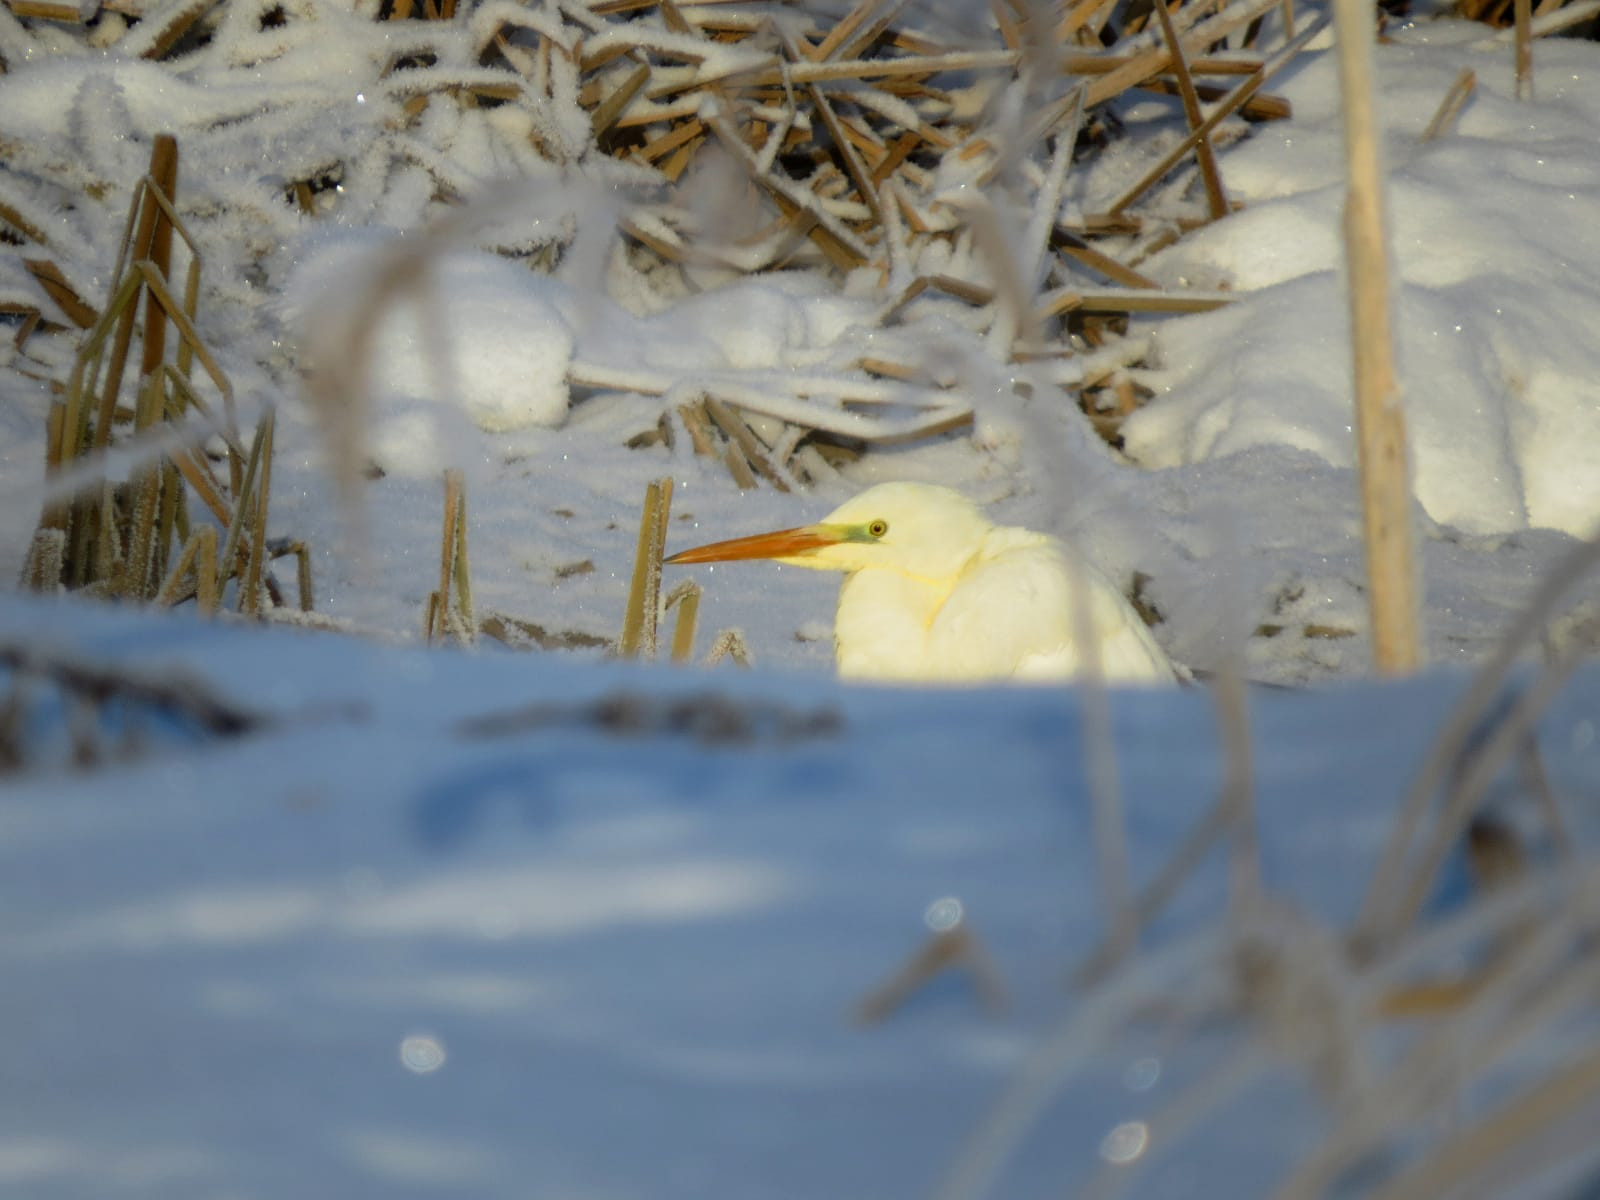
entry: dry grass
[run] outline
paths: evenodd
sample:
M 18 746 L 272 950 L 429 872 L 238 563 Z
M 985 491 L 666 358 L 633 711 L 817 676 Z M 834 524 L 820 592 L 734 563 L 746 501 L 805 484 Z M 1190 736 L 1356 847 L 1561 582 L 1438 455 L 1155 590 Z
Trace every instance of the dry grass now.
M 685 181 L 709 155 L 737 165 L 741 223 L 725 221 L 672 192 L 630 214 L 622 227 L 641 249 L 675 264 L 718 264 L 746 272 L 808 264 L 839 272 L 875 271 L 889 298 L 879 320 L 890 327 L 919 299 L 937 293 L 971 304 L 1001 359 L 1071 358 L 1104 344 L 1134 312 L 1198 311 L 1229 302 L 1229 295 L 1170 293 L 1123 260 L 1132 241 L 1171 217 L 1138 212 L 1139 202 L 1193 161 L 1204 193 L 1204 215 L 1179 222 L 1191 230 L 1230 211 L 1214 148 L 1220 128 L 1242 111 L 1253 121 L 1285 116 L 1289 105 L 1259 91 L 1318 31 L 1304 28 L 1285 46 L 1264 47 L 1255 31 L 1271 0 L 1246 0 L 1217 13 L 1197 2 L 1154 13 L 1093 0 L 1058 6 L 1005 1 L 994 6 L 996 45 L 947 44 L 909 24 L 900 6 L 864 0 L 832 23 L 800 8 L 769 16 L 658 0 L 600 7 L 537 34 L 537 50 L 508 54 L 504 26 L 488 38 L 508 67 L 545 83 L 535 65 L 558 56 L 578 66 L 580 95 L 606 152 Z M 697 452 L 720 458 L 739 487 L 803 485 L 827 469 L 811 451 L 833 439 L 868 448 L 957 430 L 972 420 L 953 377 L 936 378 L 924 362 L 874 358 L 853 364 L 859 375 L 808 381 L 763 380 L 760 390 L 702 380 L 674 408 Z M 1068 226 L 1055 216 L 1067 161 L 1119 144 L 1099 105 L 1137 88 L 1180 94 L 1192 135 L 1110 208 Z M 994 275 L 1002 260 L 988 255 L 981 275 L 917 274 L 912 265 L 933 247 L 992 237 L 993 214 L 955 202 L 946 188 L 951 165 L 980 186 L 1011 178 L 1042 225 L 1030 234 L 1039 252 L 1013 279 Z M 671 394 L 673 380 L 621 379 L 587 366 L 575 369 L 574 383 Z M 1098 395 L 1087 388 L 1077 399 L 1112 440 L 1124 411 L 1100 412 Z M 1012 169 L 1042 148 L 1061 168 L 1037 178 Z M 1034 106 L 1027 121 L 1008 119 L 1018 100 Z M 922 410 L 922 415 L 885 417 L 882 405 Z M 1221 42 L 1244 31 L 1243 44 L 1217 55 Z M 1078 88 L 1051 78 L 1062 69 L 1084 81 Z M 832 408 L 810 402 L 818 394 L 835 396 Z
M 239 611 L 254 617 L 285 602 L 267 564 L 285 553 L 298 557 L 301 610 L 312 606 L 309 557 L 300 542 L 272 542 L 266 536 L 275 416 L 267 410 L 246 449 L 240 441 L 231 383 L 195 327 L 201 300 L 202 255 L 171 200 L 177 184 L 178 150 L 173 138 L 155 140 L 149 172 L 133 193 L 107 305 L 87 327 L 62 394 L 50 409 L 47 449 L 48 495 L 23 573 L 23 585 L 39 590 L 66 588 L 115 598 L 172 605 L 193 597 L 203 613 L 215 611 L 224 587 L 234 581 Z M 106 469 L 113 450 L 131 451 L 134 465 L 126 482 L 112 482 Z M 210 438 L 220 444 L 228 478 L 219 482 L 200 447 Z M 191 526 L 191 500 L 207 509 L 218 525 Z M 139 355 L 131 388 L 125 384 L 136 343 Z M 175 238 L 187 264 L 181 272 L 174 265 Z
M 618 656 L 629 658 L 643 656 L 654 659 L 657 647 L 657 623 L 660 610 L 660 575 L 673 487 L 672 479 L 667 477 L 648 484 L 643 505 L 634 567 L 622 631 L 617 647 Z

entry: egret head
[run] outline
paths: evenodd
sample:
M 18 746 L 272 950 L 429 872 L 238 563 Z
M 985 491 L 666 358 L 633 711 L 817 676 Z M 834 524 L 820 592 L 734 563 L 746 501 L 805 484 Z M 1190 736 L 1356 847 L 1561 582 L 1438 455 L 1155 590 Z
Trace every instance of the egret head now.
M 849 572 L 882 567 L 925 579 L 940 580 L 958 576 L 992 526 L 973 503 L 951 488 L 923 483 L 894 482 L 876 485 L 843 504 L 817 524 L 716 543 L 670 556 L 666 563 L 681 564 L 764 558 L 813 569 Z

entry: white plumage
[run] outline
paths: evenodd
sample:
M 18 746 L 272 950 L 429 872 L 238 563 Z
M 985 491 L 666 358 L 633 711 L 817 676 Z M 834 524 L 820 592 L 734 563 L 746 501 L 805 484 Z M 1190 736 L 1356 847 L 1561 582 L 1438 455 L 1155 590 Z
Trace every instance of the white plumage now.
M 1092 564 L 1052 537 L 1021 528 L 995 526 L 963 495 L 943 486 L 903 482 L 876 485 L 841 506 L 818 524 L 712 544 L 672 556 L 668 564 L 766 558 L 805 568 L 846 572 L 834 627 L 839 674 L 854 678 L 937 681 L 1072 678 L 1084 671 L 1086 656 L 1076 631 L 1083 628 L 1095 639 L 1102 676 L 1113 682 L 1175 682 L 1177 673 L 1132 606 Z

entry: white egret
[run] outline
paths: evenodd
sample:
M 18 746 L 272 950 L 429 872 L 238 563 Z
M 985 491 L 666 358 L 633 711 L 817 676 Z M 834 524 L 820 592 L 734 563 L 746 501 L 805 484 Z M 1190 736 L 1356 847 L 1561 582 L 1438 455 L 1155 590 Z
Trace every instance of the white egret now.
M 900 482 L 875 485 L 841 506 L 817 524 L 714 543 L 667 557 L 672 565 L 766 558 L 793 566 L 845 572 L 834 626 L 838 671 L 844 677 L 905 680 L 1062 679 L 1079 675 L 1087 660 L 1077 632 L 1082 629 L 1096 640 L 1100 670 L 1108 681 L 1174 682 L 1178 674 L 1132 606 L 1090 562 L 1053 538 L 1024 528 L 994 526 L 970 500 L 948 487 Z

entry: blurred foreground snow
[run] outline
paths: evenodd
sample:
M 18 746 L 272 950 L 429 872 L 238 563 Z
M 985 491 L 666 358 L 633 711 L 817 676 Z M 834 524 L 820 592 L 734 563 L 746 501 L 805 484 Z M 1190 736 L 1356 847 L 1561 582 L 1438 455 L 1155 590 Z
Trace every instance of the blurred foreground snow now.
M 0 600 L 0 641 L 152 678 L 192 680 L 263 723 L 257 731 L 223 737 L 148 718 L 132 761 L 72 769 L 58 697 L 33 680 L 34 745 L 59 751 L 5 777 L 0 811 L 0 1023 L 13 1032 L 0 1099 L 0 1188 L 27 1197 L 481 1197 L 806 1198 L 928 1195 L 1001 1091 L 1053 1029 L 1091 1002 L 1068 978 L 1102 935 L 1077 695 L 1056 689 L 894 691 L 774 673 L 674 671 L 418 649 L 57 602 Z M 1008 1161 L 994 1195 L 1058 1197 L 1104 1167 L 1147 1196 L 1258 1195 L 1309 1147 L 1324 1118 L 1293 1066 L 1279 1062 L 1192 1130 L 1147 1125 L 1173 1097 L 1252 1045 L 1232 1022 L 1172 1023 L 1217 986 L 1205 956 L 1158 992 L 1168 1012 L 1122 1001 Z M 1441 672 L 1407 683 L 1252 696 L 1265 882 L 1321 922 L 1348 923 L 1402 793 L 1463 678 Z M 1214 703 L 1203 690 L 1115 696 L 1115 728 L 1135 882 L 1148 882 L 1216 798 L 1221 777 Z M 929 935 L 962 920 L 994 962 L 1008 999 L 994 1011 L 960 972 L 941 976 L 879 1025 L 860 1026 L 854 1011 Z M 1600 785 L 1600 673 L 1582 674 L 1541 727 L 1556 790 L 1586 803 Z M 1225 863 L 1214 855 L 1146 939 L 1147 951 L 1210 935 L 1224 912 Z M 1583 843 L 1593 845 L 1593 811 L 1569 809 Z M 1459 868 L 1434 903 L 1447 910 L 1462 898 Z

